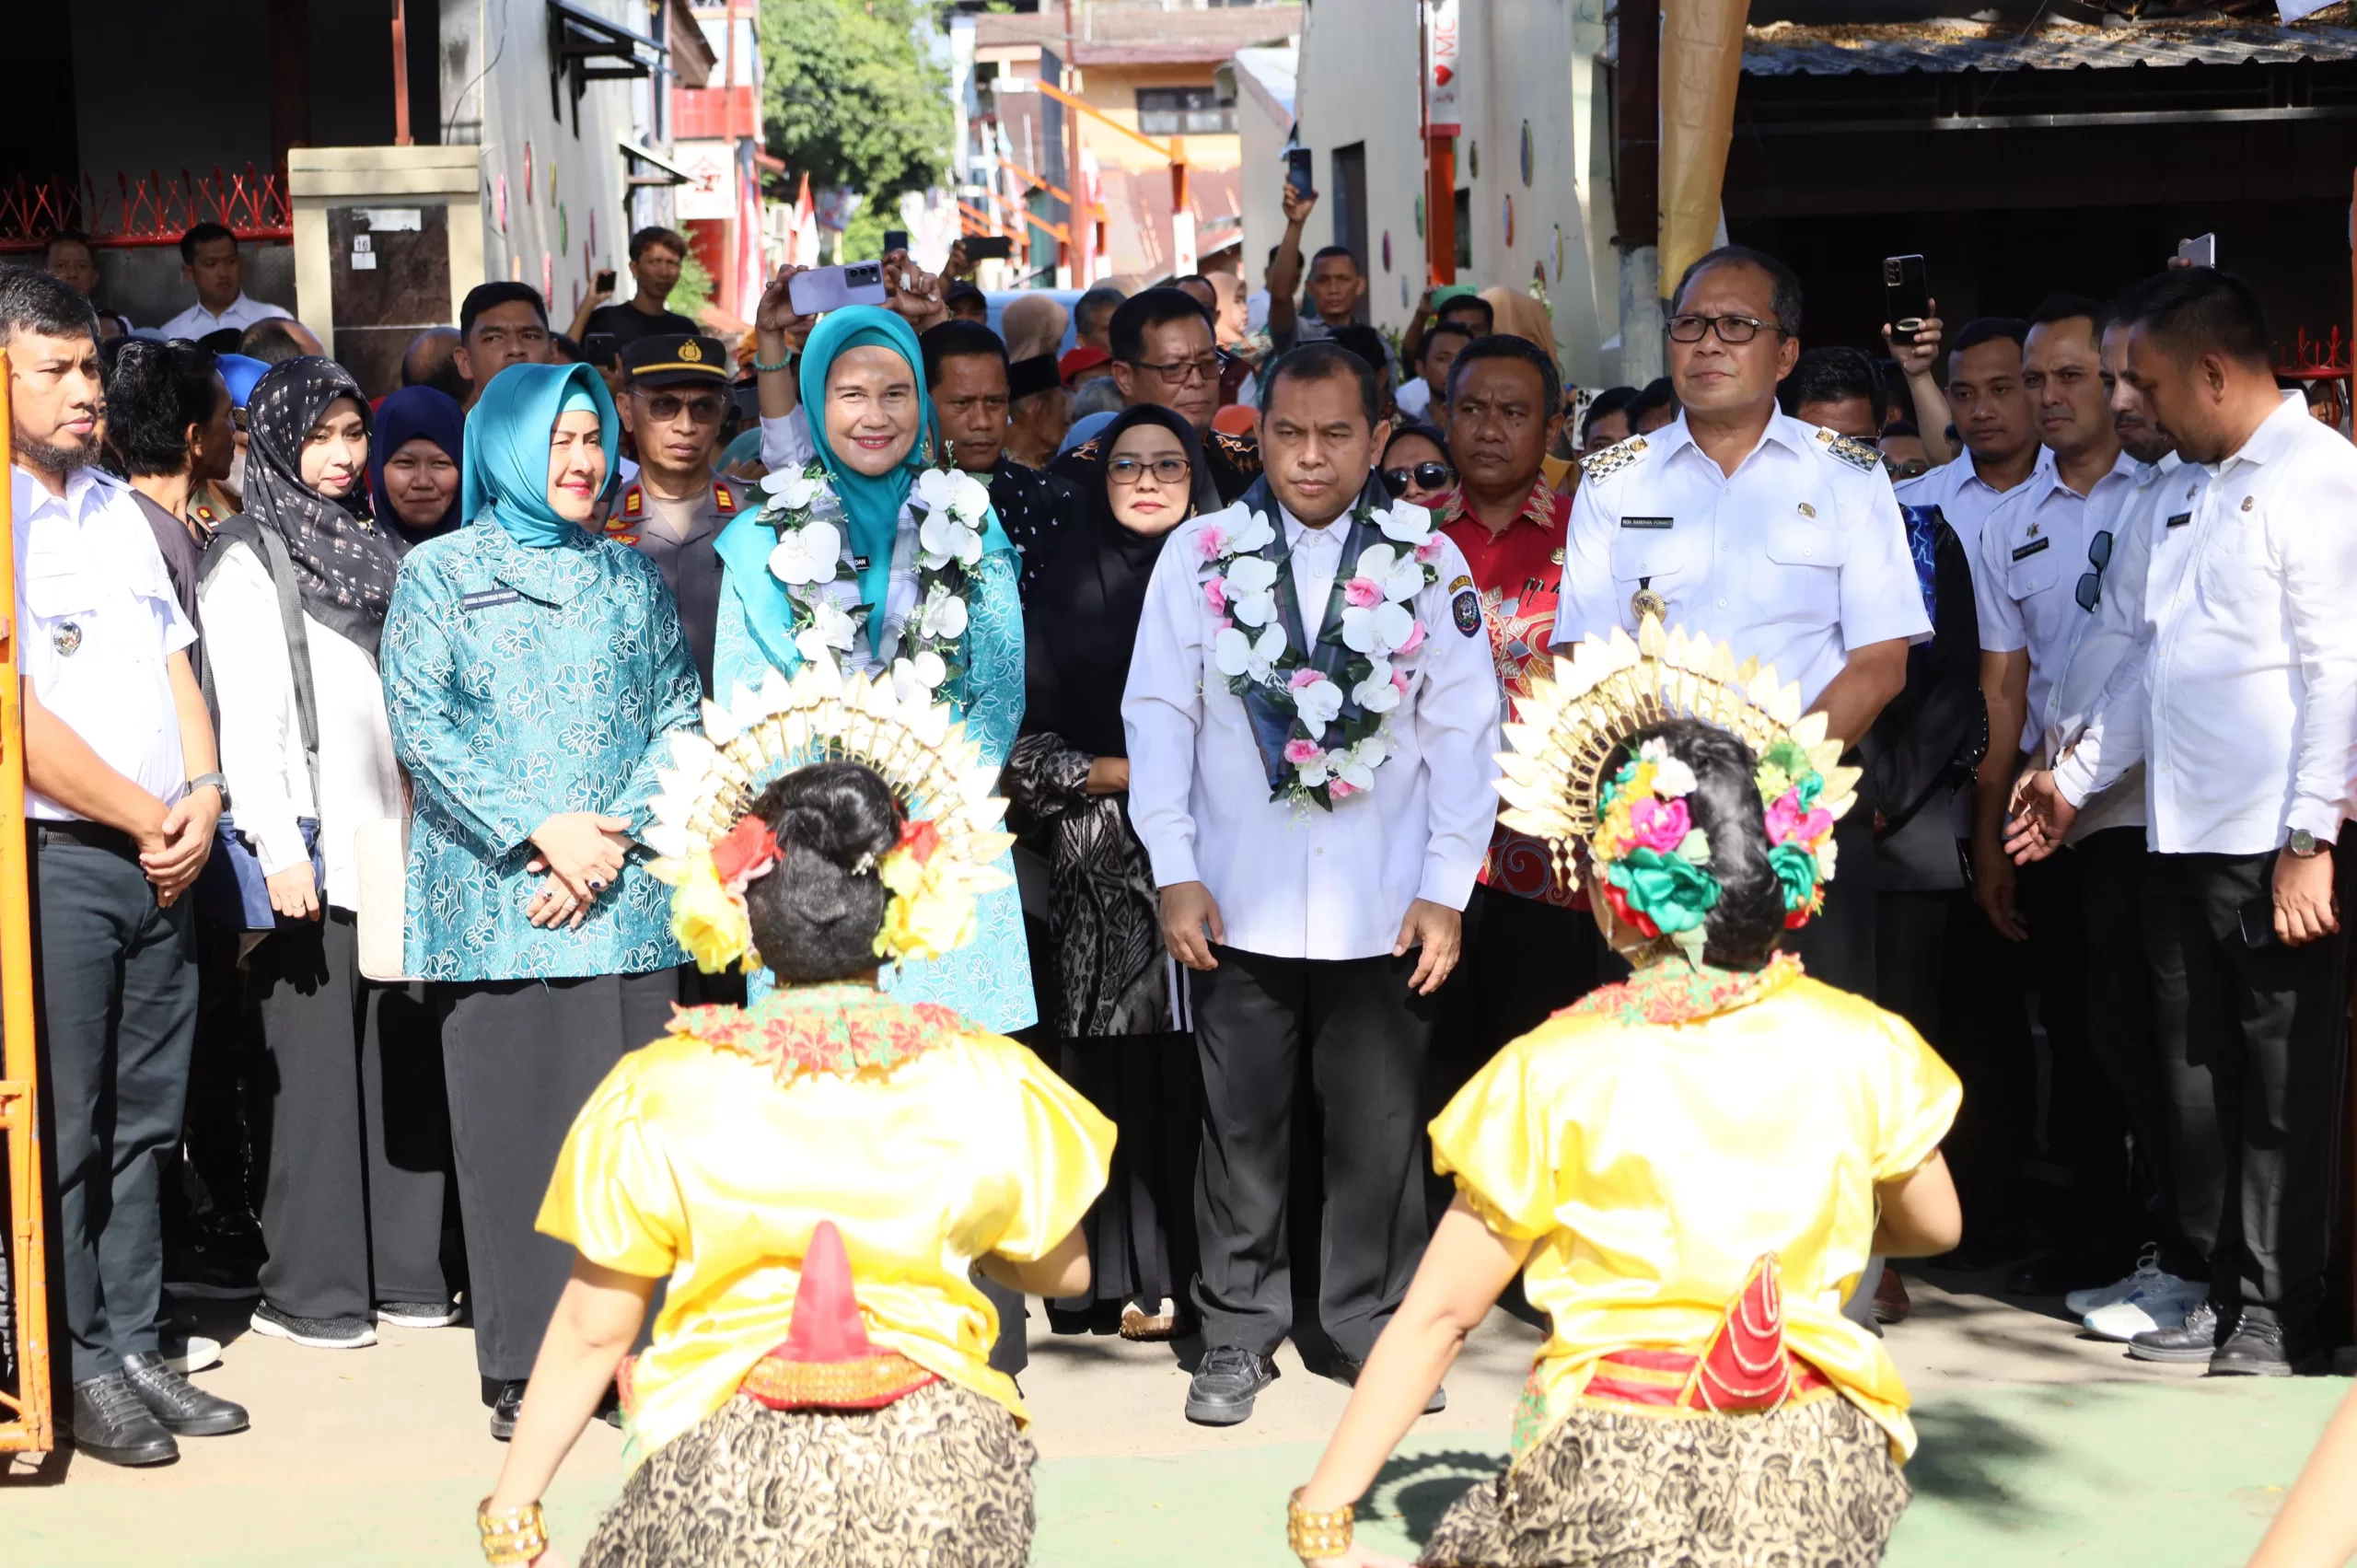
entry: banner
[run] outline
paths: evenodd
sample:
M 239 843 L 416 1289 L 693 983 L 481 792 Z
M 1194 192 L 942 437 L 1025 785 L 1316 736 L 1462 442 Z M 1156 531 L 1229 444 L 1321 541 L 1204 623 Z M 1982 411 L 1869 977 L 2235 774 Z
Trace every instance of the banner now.
M 722 140 L 682 140 L 675 143 L 673 158 L 691 178 L 688 183 L 674 188 L 675 216 L 681 222 L 699 220 L 725 220 L 736 215 L 736 150 L 733 143 Z
M 1686 269 L 1713 247 L 1720 221 L 1721 198 L 1741 68 L 1747 0 L 1664 0 L 1660 59 L 1659 270 L 1661 297 L 1670 298 Z
M 1459 36 L 1458 0 L 1429 0 L 1425 7 L 1425 99 L 1428 134 L 1434 136 L 1456 136 L 1461 133 L 1457 89 Z

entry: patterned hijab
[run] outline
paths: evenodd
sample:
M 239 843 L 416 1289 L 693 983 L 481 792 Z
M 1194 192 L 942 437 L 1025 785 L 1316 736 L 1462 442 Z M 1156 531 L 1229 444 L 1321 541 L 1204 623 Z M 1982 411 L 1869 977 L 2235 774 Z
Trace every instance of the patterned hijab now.
M 308 435 L 337 399 L 350 399 L 358 409 L 365 433 L 372 430 L 370 408 L 355 379 L 339 365 L 324 358 L 304 355 L 275 366 L 255 385 L 246 406 L 249 440 L 243 495 L 245 516 L 281 536 L 296 568 L 300 598 L 305 613 L 358 646 L 375 660 L 398 567 L 398 552 L 364 514 L 367 492 L 365 472 L 348 496 L 330 497 L 302 482 L 301 456 Z

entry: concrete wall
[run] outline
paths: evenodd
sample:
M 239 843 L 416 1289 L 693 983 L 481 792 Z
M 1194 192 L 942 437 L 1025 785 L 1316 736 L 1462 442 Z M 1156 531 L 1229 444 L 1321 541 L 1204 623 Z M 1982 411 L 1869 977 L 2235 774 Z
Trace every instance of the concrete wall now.
M 1347 4 L 1316 3 L 1306 8 L 1295 99 L 1301 145 L 1312 150 L 1320 201 L 1303 234 L 1305 250 L 1346 240 L 1338 228 L 1338 204 L 1332 189 L 1333 151 L 1360 143 L 1365 148 L 1368 316 L 1377 326 L 1402 327 L 1424 284 L 1423 242 L 1417 229 L 1417 207 L 1423 168 L 1418 102 L 1419 8 L 1414 0 L 1348 0 Z M 1281 216 L 1265 232 L 1248 232 L 1244 275 L 1257 284 L 1270 246 L 1282 237 Z M 1390 238 L 1391 266 L 1383 265 L 1383 237 Z

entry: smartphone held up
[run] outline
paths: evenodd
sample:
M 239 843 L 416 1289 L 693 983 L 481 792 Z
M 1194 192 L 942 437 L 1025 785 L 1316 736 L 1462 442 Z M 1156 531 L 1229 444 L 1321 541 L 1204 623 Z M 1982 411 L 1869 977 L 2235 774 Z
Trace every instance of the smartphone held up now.
M 797 315 L 810 316 L 858 305 L 883 306 L 888 300 L 881 261 L 819 268 L 796 273 L 788 282 L 788 299 Z
M 1886 304 L 1885 320 L 1893 328 L 1893 342 L 1912 344 L 1924 319 L 1932 314 L 1924 259 L 1920 253 L 1884 258 L 1882 265 Z

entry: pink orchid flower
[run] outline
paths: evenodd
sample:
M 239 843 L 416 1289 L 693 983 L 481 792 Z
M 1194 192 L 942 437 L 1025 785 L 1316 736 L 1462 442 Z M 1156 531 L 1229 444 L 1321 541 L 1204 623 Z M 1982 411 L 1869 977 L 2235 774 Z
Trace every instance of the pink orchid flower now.
M 1296 691 L 1304 689 L 1324 679 L 1317 669 L 1305 666 L 1293 671 L 1288 682 L 1289 689 Z
M 1805 812 L 1800 807 L 1797 790 L 1789 790 L 1767 811 L 1766 830 L 1771 846 L 1792 842 L 1812 848 L 1832 830 L 1832 815 L 1820 806 Z
M 1397 691 L 1404 698 L 1409 691 L 1409 679 L 1406 673 L 1395 668 L 1391 676 L 1391 683 Z
M 1228 602 L 1225 595 L 1224 577 L 1214 576 L 1204 583 L 1205 597 L 1210 609 L 1215 615 L 1225 616 L 1228 610 Z
M 1215 526 L 1204 529 L 1197 538 L 1197 548 L 1205 563 L 1215 561 L 1226 552 L 1227 537 L 1225 530 Z
M 1300 766 L 1315 761 L 1323 755 L 1323 749 L 1318 742 L 1306 738 L 1297 738 L 1287 741 L 1283 753 L 1284 761 L 1290 765 Z
M 1414 559 L 1421 563 L 1429 563 L 1438 557 L 1443 547 L 1443 535 L 1436 532 L 1414 551 Z
M 1346 605 L 1356 608 L 1370 608 L 1384 602 L 1380 586 L 1366 577 L 1354 577 L 1344 582 L 1343 592 Z
M 1631 843 L 1667 854 L 1674 854 L 1691 830 L 1692 825 L 1688 806 L 1684 800 L 1641 799 L 1632 803 L 1631 810 Z
M 1329 794 L 1330 799 L 1339 800 L 1347 798 L 1359 793 L 1358 788 L 1339 776 L 1329 781 Z
M 1414 622 L 1408 637 L 1393 653 L 1393 658 L 1403 658 L 1415 653 L 1424 643 L 1426 634 L 1423 623 L 1419 620 Z

